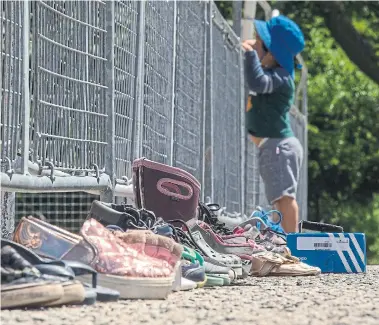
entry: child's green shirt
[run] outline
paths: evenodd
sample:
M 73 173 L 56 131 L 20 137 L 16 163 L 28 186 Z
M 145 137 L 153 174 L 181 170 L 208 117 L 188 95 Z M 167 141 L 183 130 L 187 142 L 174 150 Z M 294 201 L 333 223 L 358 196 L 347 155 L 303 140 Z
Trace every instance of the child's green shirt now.
M 254 136 L 264 138 L 286 138 L 294 136 L 290 122 L 289 111 L 293 103 L 295 94 L 295 85 L 293 80 L 289 73 L 281 67 L 270 69 L 263 69 L 260 63 L 257 53 L 253 50 L 245 53 L 245 69 L 247 82 L 250 90 L 246 111 L 246 126 L 248 133 Z M 253 96 L 251 92 L 257 93 Z

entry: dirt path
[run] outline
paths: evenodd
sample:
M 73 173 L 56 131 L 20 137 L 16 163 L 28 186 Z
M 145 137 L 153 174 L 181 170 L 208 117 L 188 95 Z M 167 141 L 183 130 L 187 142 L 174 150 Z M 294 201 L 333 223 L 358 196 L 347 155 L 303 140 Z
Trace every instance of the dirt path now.
M 118 303 L 98 304 L 88 307 L 52 308 L 47 310 L 27 311 L 1 311 L 1 324 L 8 325 L 22 324 L 27 325 L 40 324 L 63 325 L 111 325 L 115 324 L 130 325 L 146 324 L 163 325 L 179 324 L 208 325 L 244 324 L 257 325 L 354 325 L 358 324 L 371 325 L 379 325 L 379 266 L 371 266 L 366 275 L 322 275 L 318 277 L 288 278 L 251 278 L 232 287 L 201 289 L 188 292 L 172 293 L 166 301 L 122 301 Z

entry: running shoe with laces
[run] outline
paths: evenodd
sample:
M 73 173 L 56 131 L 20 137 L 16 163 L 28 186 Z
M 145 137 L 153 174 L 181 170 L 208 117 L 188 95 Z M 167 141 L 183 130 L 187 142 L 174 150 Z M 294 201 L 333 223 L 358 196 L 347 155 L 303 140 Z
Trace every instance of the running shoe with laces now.
M 186 279 L 190 280 L 196 283 L 198 288 L 202 287 L 205 285 L 206 281 L 206 277 L 205 270 L 204 266 L 202 266 L 197 262 L 193 263 L 189 262 L 191 261 L 183 260 L 181 264 L 182 272 L 182 277 Z
M 242 263 L 241 259 L 237 256 L 228 254 L 221 254 L 210 247 L 204 240 L 201 235 L 197 232 L 193 233 L 185 222 L 181 220 L 171 220 L 170 223 L 173 224 L 178 224 L 182 226 L 182 228 L 178 227 L 175 227 L 175 232 L 179 242 L 183 245 L 188 246 L 194 249 L 198 252 L 204 257 L 207 256 L 212 258 L 234 269 L 238 276 L 242 278 Z M 182 230 L 185 229 L 186 231 Z

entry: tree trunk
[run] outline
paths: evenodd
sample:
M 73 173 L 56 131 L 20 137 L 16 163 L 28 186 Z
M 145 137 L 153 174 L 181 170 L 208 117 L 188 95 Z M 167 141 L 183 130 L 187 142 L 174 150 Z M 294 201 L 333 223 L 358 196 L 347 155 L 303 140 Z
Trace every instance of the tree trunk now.
M 324 18 L 326 26 L 327 26 L 336 42 L 340 45 L 352 62 L 356 64 L 360 70 L 379 85 L 379 58 L 375 53 L 374 49 L 362 35 L 355 29 L 350 20 L 344 13 L 344 3 L 337 1 L 332 2 L 325 2 L 320 4 L 321 10 L 321 14 Z

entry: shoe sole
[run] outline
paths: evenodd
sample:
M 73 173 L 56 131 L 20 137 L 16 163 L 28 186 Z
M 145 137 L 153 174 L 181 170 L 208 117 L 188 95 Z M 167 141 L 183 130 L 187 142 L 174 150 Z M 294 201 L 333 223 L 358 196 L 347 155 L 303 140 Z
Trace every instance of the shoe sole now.
M 311 271 L 307 271 L 309 272 L 303 271 L 305 272 L 289 273 L 284 272 L 282 273 L 270 273 L 266 276 L 272 276 L 272 277 L 276 276 L 280 277 L 281 276 L 289 277 L 306 276 L 316 276 L 322 274 L 320 273 L 322 272 L 313 270 Z
M 205 285 L 205 287 L 222 286 L 224 285 L 224 280 L 222 278 L 216 277 L 212 275 L 207 275 L 207 281 Z
M 235 272 L 237 276 L 237 279 L 243 278 L 243 265 L 241 264 L 242 265 L 238 265 L 234 267 L 234 266 L 231 267 Z
M 183 278 L 182 277 L 182 281 L 181 286 L 179 291 L 189 291 L 197 288 L 197 283 L 187 279 Z
M 69 305 L 78 304 L 82 303 L 85 299 L 85 290 L 83 286 L 80 282 L 76 281 L 72 282 L 69 282 L 61 283 L 62 288 L 63 286 L 64 293 L 62 297 L 54 301 L 47 303 L 42 304 L 41 306 L 46 307 L 50 307 L 64 305 Z
M 34 306 L 35 307 L 43 306 L 42 305 L 49 302 L 58 300 L 64 296 L 64 291 L 63 287 L 59 284 L 53 284 L 41 282 L 42 283 L 32 283 L 17 285 L 12 285 L 2 286 L 1 291 L 1 309 Z
M 197 282 L 197 288 L 203 288 L 205 285 L 207 281 L 207 276 L 205 276 L 205 280 L 201 282 Z
M 224 285 L 230 285 L 232 281 L 231 280 L 228 274 L 221 274 L 211 273 L 211 276 L 223 279 Z
M 97 273 L 98 281 L 99 285 L 118 291 L 120 295 L 119 299 L 166 299 L 172 290 L 175 277 L 174 273 L 171 277 L 159 278 L 143 278 L 131 277 L 103 274 Z M 91 280 L 92 275 L 80 275 L 75 278 L 81 281 L 87 281 Z

